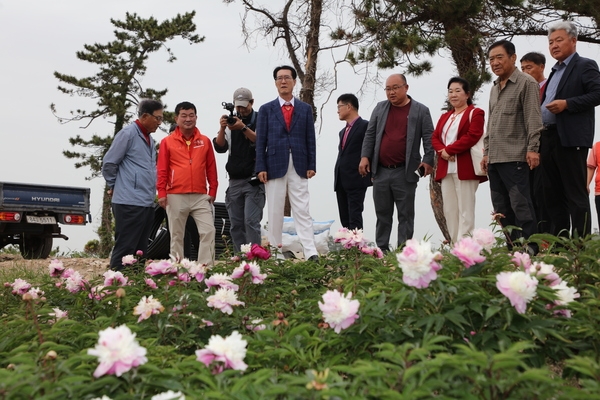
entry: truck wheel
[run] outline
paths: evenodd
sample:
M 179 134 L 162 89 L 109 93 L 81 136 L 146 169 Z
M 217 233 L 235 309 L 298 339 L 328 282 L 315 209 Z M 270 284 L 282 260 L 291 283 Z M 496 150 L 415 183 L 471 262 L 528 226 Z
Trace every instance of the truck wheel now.
M 53 240 L 52 237 L 26 236 L 21 239 L 19 245 L 21 254 L 24 259 L 46 259 L 49 255 L 52 249 L 52 244 Z

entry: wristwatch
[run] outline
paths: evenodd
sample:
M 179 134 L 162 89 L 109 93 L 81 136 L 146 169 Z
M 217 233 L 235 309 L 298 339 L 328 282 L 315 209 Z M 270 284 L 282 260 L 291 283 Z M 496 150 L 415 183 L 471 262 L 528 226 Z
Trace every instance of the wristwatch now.
M 245 132 L 248 128 L 247 124 L 246 126 L 244 126 L 241 130 L 241 132 Z

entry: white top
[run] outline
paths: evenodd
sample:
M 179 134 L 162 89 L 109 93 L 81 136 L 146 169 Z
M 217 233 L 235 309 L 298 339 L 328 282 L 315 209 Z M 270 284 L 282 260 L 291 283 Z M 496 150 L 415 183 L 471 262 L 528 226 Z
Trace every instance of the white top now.
M 442 142 L 447 146 L 453 143 L 457 140 L 458 129 L 462 115 L 464 112 L 464 110 L 457 115 L 452 115 L 447 121 L 443 128 L 442 133 Z M 456 161 L 448 161 L 448 165 L 447 174 L 453 173 L 457 173 L 457 167 Z

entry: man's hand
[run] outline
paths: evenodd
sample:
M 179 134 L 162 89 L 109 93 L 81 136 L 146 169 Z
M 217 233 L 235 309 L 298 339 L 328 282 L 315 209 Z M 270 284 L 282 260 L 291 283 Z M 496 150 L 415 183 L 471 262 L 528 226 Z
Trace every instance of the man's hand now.
M 359 170 L 359 174 L 363 177 L 364 177 L 371 171 L 370 166 L 370 162 L 368 158 L 366 157 L 362 157 L 358 168 Z
M 526 159 L 529 166 L 530 170 L 532 170 L 538 166 L 540 161 L 539 157 L 539 153 L 535 152 L 530 152 L 528 151 L 526 155 Z
M 553 101 L 547 104 L 546 107 L 548 110 L 554 114 L 557 114 L 567 109 L 567 101 L 565 100 L 553 100 Z
M 265 183 L 267 183 L 267 173 L 266 171 L 262 171 L 257 174 L 258 179 L 264 184 Z
M 159 206 L 163 208 L 166 208 L 167 202 L 167 198 L 165 197 L 161 198 L 159 198 L 158 201 Z
M 112 198 L 114 191 L 113 189 L 108 189 L 107 192 L 108 196 Z
M 235 116 L 234 117 L 236 120 L 237 121 L 233 124 L 227 125 L 232 131 L 235 130 L 239 130 L 243 129 L 245 125 L 242 120 Z
M 209 201 L 211 204 L 214 203 L 215 199 L 215 197 L 211 196 L 209 196 Z
M 487 175 L 488 171 L 488 156 L 483 156 L 482 160 L 480 164 L 483 172 Z
M 420 163 L 418 168 L 424 167 L 424 174 L 423 176 L 425 177 L 429 175 L 433 172 L 433 167 L 426 163 L 422 162 L 423 163 Z
M 308 170 L 307 173 L 307 179 L 310 179 L 316 175 L 316 172 L 313 170 Z
M 222 115 L 220 119 L 220 126 L 222 131 L 224 131 L 227 126 L 227 120 L 228 116 L 226 115 Z

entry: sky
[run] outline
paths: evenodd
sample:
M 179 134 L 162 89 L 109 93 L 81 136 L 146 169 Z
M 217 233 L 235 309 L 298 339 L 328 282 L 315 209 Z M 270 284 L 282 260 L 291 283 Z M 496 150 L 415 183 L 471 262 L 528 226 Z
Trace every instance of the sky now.
M 0 0 L 0 52 L 4 60 L 0 67 L 0 108 L 4 117 L 0 141 L 0 181 L 84 187 L 92 188 L 91 211 L 93 222 L 84 227 L 62 227 L 69 240 L 55 239 L 54 244 L 64 253 L 82 250 L 86 242 L 97 237 L 95 233 L 100 221 L 103 179 L 86 180 L 90 173 L 85 169 L 75 169 L 73 161 L 62 156 L 62 150 L 74 150 L 67 141 L 78 134 L 88 139 L 93 134 L 104 136 L 113 132 L 110 120 L 96 121 L 85 130 L 79 122 L 60 124 L 50 110 L 50 104 L 55 103 L 59 115 L 66 116 L 76 108 L 92 109 L 94 103 L 87 99 L 65 95 L 57 90 L 58 82 L 53 75 L 54 71 L 79 77 L 92 76 L 96 71 L 94 67 L 77 59 L 75 53 L 83 49 L 84 44 L 105 43 L 114 39 L 110 18 L 123 20 L 126 12 L 134 12 L 143 17 L 153 16 L 161 21 L 196 9 L 197 34 L 206 37 L 203 43 L 192 45 L 178 39 L 167 44 L 178 59 L 173 63 L 167 63 L 167 52 L 161 51 L 152 54 L 142 84 L 146 87 L 170 90 L 163 99 L 170 111 L 181 101 L 191 101 L 199 109 L 197 125 L 202 133 L 212 139 L 217 134 L 223 101 L 231 102 L 233 93 L 239 87 L 248 87 L 253 93 L 257 107 L 277 97 L 272 75 L 274 66 L 290 63 L 286 54 L 263 38 L 253 41 L 251 50 L 244 46 L 241 30 L 242 7 L 236 3 L 228 5 L 218 0 L 177 0 L 169 2 L 130 0 L 107 0 L 101 1 L 62 0 L 29 2 Z M 311 216 L 317 221 L 333 220 L 332 233 L 340 227 L 333 185 L 333 171 L 337 154 L 338 132 L 345 126 L 337 117 L 335 100 L 343 93 L 359 93 L 364 78 L 343 63 L 339 68 L 338 87 L 324 107 L 317 131 L 317 175 L 309 181 Z M 456 74 L 448 54 L 441 54 L 433 59 L 433 72 L 418 78 L 408 76 L 409 95 L 430 108 L 434 126 L 442 112 L 448 79 Z M 415 228 L 415 239 L 427 238 L 438 246 L 443 239 L 433 216 L 429 200 L 428 179 L 421 179 L 417 190 Z M 488 228 L 492 209 L 488 183 L 482 183 L 477 190 L 476 227 Z M 359 96 L 361 117 L 368 119 L 377 102 L 386 99 L 382 85 L 373 85 Z M 539 51 L 546 55 L 549 69 L 553 60 L 549 57 L 546 38 L 516 38 L 517 58 L 530 51 Z M 364 225 L 365 237 L 374 239 L 375 217 L 371 188 L 365 199 Z M 219 187 L 216 201 L 224 202 L 227 179 L 225 168 L 227 156 L 217 154 Z M 599 59 L 600 47 L 578 43 L 578 51 L 582 56 Z M 490 82 L 477 93 L 477 105 L 487 111 Z M 318 68 L 325 71 L 332 68 L 331 57 L 324 53 Z M 278 8 L 282 2 L 276 0 L 263 0 L 262 4 Z M 394 72 L 403 72 L 402 68 L 380 71 L 383 78 Z M 165 136 L 165 132 L 156 132 L 153 137 L 158 141 Z M 325 101 L 324 97 L 317 100 L 317 108 Z M 396 237 L 394 225 L 391 242 L 395 243 Z M 597 229 L 596 217 L 592 228 Z

